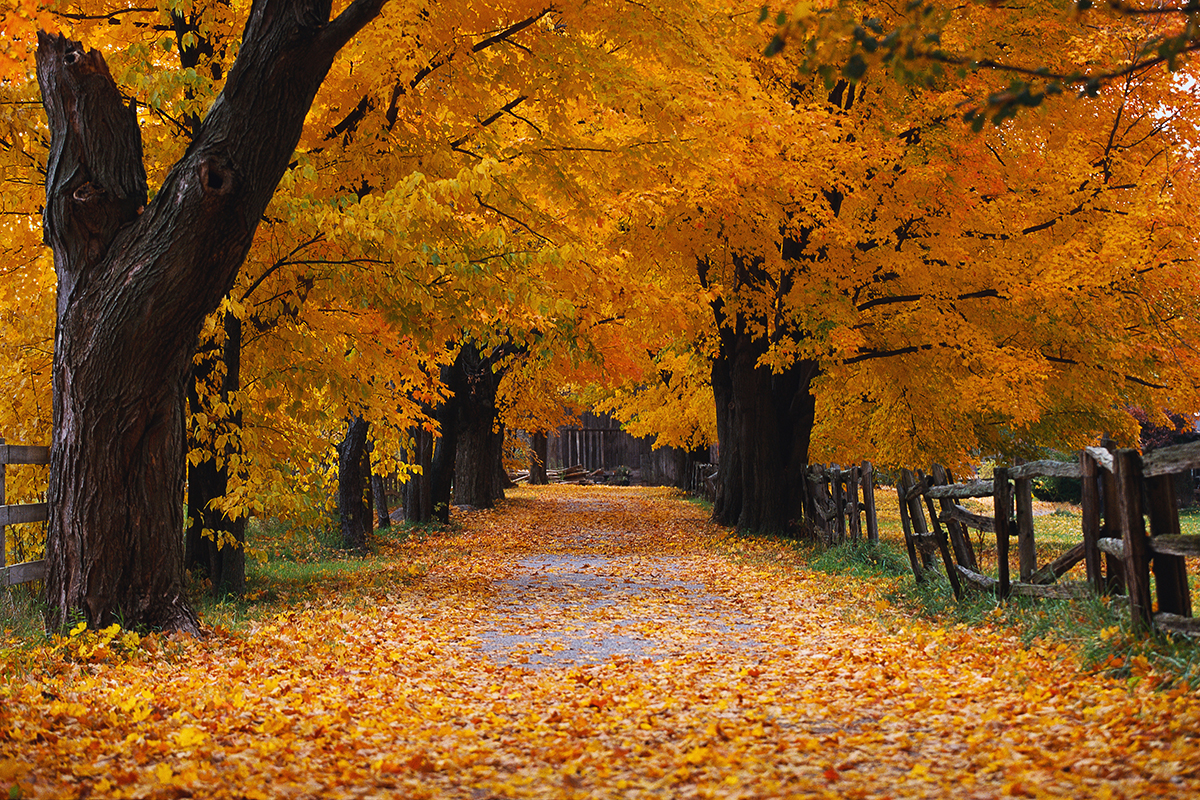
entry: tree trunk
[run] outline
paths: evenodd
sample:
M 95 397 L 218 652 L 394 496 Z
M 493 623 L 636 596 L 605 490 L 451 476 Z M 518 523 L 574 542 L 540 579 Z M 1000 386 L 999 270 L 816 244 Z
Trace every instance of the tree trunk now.
M 433 518 L 432 469 L 434 441 L 433 434 L 423 428 L 415 428 L 410 432 L 413 443 L 408 458 L 408 463 L 420 467 L 420 474 L 411 473 L 403 487 L 403 505 L 405 521 L 412 523 L 427 523 Z
M 338 501 L 342 546 L 346 549 L 361 553 L 367 552 L 367 538 L 370 532 L 371 518 L 370 508 L 364 501 L 364 476 L 363 467 L 366 451 L 369 423 L 358 414 L 349 419 L 345 438 L 338 446 Z
M 722 330 L 719 354 L 712 367 L 721 457 L 713 516 L 714 521 L 748 530 L 784 534 L 804 519 L 806 485 L 803 478 L 815 415 L 815 401 L 809 390 L 818 370 L 815 362 L 801 361 L 779 375 L 757 364 L 766 344 L 742 331 Z
M 531 435 L 531 458 L 529 478 L 529 483 L 533 485 L 544 485 L 548 483 L 547 467 L 546 465 L 548 453 L 548 435 L 544 432 L 539 432 Z
M 497 499 L 503 499 L 503 489 L 500 484 L 498 473 L 502 457 L 503 431 L 498 429 L 496 398 L 501 374 L 493 370 L 494 359 L 483 357 L 474 342 L 464 344 L 454 367 L 461 372 L 461 383 L 465 388 L 458 414 L 459 430 L 454 475 L 454 499 L 456 504 L 472 506 L 478 508 L 493 508 Z
M 377 521 L 377 527 L 381 529 L 389 528 L 391 524 L 390 514 L 387 501 L 386 490 L 383 477 L 372 472 L 371 479 L 371 483 Z
M 36 67 L 52 138 L 46 173 L 44 239 L 54 252 L 58 289 L 54 366 L 54 427 L 48 500 L 46 604 L 48 625 L 63 626 L 77 610 L 92 627 L 108 625 L 118 613 L 124 624 L 200 631 L 183 592 L 184 405 L 199 328 L 232 286 L 263 213 L 292 156 L 313 99 L 338 50 L 377 14 L 384 0 L 355 0 L 332 22 L 329 4 L 310 0 L 257 0 L 252 7 L 236 62 L 194 140 L 149 205 L 137 114 L 125 105 L 101 55 L 63 37 L 40 33 Z
M 240 515 L 234 520 L 210 505 L 227 494 L 229 487 L 228 463 L 242 452 L 240 435 L 232 435 L 226 440 L 219 465 L 215 454 L 211 454 L 198 463 L 187 462 L 187 497 L 188 519 L 185 537 L 185 569 L 209 577 L 213 597 L 239 596 L 245 592 L 245 553 L 246 517 Z M 240 387 L 241 320 L 227 312 L 224 318 L 225 341 L 219 355 L 215 349 L 204 354 L 201 363 L 196 365 L 188 392 L 188 400 L 192 413 L 209 414 L 213 426 L 227 427 L 239 433 L 242 423 L 240 411 L 214 420 L 212 406 L 204 398 L 214 395 L 220 403 L 228 404 Z M 189 442 L 189 449 L 207 449 L 216 445 L 206 438 L 203 442 Z M 215 375 L 222 366 L 224 375 Z

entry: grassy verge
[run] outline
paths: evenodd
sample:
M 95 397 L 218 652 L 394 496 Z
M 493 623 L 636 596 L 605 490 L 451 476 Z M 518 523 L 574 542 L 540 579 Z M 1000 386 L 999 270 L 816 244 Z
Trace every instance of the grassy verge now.
M 1000 626 L 1013 632 L 1027 645 L 1038 640 L 1068 643 L 1079 655 L 1085 669 L 1131 680 L 1148 666 L 1163 677 L 1159 687 L 1168 688 L 1182 684 L 1200 688 L 1200 641 L 1160 634 L 1133 633 L 1120 599 L 1094 597 L 1075 600 L 1062 600 L 1015 597 L 1001 603 L 992 595 L 969 590 L 961 601 L 954 598 L 950 584 L 940 571 L 918 584 L 913 577 L 906 552 L 893 542 L 884 541 L 877 545 L 845 544 L 824 549 L 800 546 L 789 548 L 808 568 L 836 576 L 848 576 L 889 586 L 887 599 L 910 614 L 946 626 Z
M 341 549 L 340 533 L 332 526 L 321 528 L 294 528 L 276 520 L 252 520 L 247 532 L 246 592 L 242 597 L 213 598 L 205 582 L 192 586 L 192 601 L 204 624 L 231 630 L 285 609 L 335 595 L 350 603 L 377 594 L 389 586 L 408 581 L 425 571 L 424 565 L 414 562 L 406 546 L 453 534 L 451 526 L 402 524 L 375 531 L 370 541 L 371 553 L 364 555 Z

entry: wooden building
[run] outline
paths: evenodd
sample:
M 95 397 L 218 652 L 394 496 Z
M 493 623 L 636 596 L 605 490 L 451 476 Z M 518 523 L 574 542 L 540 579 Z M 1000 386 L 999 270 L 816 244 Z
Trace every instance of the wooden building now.
M 689 459 L 687 451 L 671 447 L 652 449 L 654 437 L 637 438 L 622 430 L 618 422 L 610 416 L 588 413 L 580 416 L 579 425 L 563 427 L 549 436 L 547 458 L 549 468 L 554 469 L 582 465 L 589 470 L 603 469 L 611 471 L 621 466 L 629 467 L 638 482 L 655 485 L 681 485 L 688 472 Z

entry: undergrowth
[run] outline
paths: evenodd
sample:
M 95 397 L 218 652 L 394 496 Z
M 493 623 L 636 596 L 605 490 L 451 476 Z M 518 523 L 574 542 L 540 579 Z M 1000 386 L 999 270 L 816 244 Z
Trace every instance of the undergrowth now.
M 1026 646 L 1038 640 L 1069 643 L 1079 655 L 1083 669 L 1135 681 L 1150 668 L 1164 677 L 1159 686 L 1164 689 L 1179 686 L 1200 687 L 1200 643 L 1184 637 L 1133 631 L 1122 598 L 1091 597 L 1073 600 L 1012 597 L 1002 603 L 995 596 L 965 588 L 963 599 L 957 599 L 939 566 L 918 583 L 913 577 L 907 554 L 891 542 L 875 544 L 851 543 L 825 548 L 799 546 L 792 548 L 811 569 L 834 575 L 884 583 L 890 587 L 884 594 L 891 603 L 913 615 L 948 627 L 961 624 L 969 627 L 991 625 L 1004 627 L 1014 632 Z

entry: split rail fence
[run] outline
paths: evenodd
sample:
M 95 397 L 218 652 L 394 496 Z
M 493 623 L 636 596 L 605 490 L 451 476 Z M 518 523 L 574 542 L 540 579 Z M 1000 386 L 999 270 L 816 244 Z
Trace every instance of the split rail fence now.
M 806 471 L 808 485 L 809 515 L 815 530 L 823 534 L 824 541 L 830 544 L 838 544 L 846 541 L 857 542 L 864 538 L 871 543 L 877 543 L 879 538 L 874 489 L 874 467 L 868 460 L 859 465 L 844 469 L 837 465 L 809 465 Z
M 45 559 L 11 565 L 6 564 L 7 545 L 6 526 L 18 524 L 48 521 L 48 507 L 46 503 L 6 505 L 5 475 L 7 465 L 48 464 L 50 460 L 49 448 L 44 446 L 31 446 L 9 445 L 0 437 L 0 587 L 14 585 L 44 579 L 46 564 Z
M 993 479 L 956 484 L 945 470 L 936 465 L 930 475 L 903 471 L 897 489 L 906 546 L 917 581 L 934 566 L 934 553 L 939 553 L 956 596 L 962 596 L 964 583 L 1000 596 L 1075 597 L 1089 593 L 1127 594 L 1134 625 L 1200 636 L 1200 619 L 1193 618 L 1186 557 L 1200 556 L 1200 536 L 1181 536 L 1174 475 L 1200 468 L 1199 442 L 1153 450 L 1143 457 L 1135 450 L 1091 447 L 1081 451 L 1078 463 L 1039 461 L 1008 468 L 996 467 Z M 1032 509 L 1032 482 L 1038 476 L 1082 478 L 1082 541 L 1039 568 Z M 997 547 L 997 578 L 981 574 L 966 528 L 994 533 Z M 972 514 L 955 500 L 992 497 L 995 511 L 991 516 Z M 1080 560 L 1086 563 L 1087 583 L 1056 583 Z M 1016 537 L 1019 578 L 1013 582 L 1009 560 L 1012 538 Z M 1151 597 L 1152 577 L 1158 608 L 1156 613 Z

